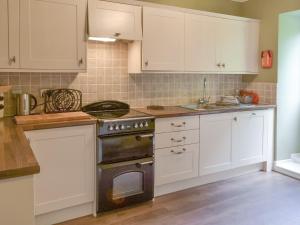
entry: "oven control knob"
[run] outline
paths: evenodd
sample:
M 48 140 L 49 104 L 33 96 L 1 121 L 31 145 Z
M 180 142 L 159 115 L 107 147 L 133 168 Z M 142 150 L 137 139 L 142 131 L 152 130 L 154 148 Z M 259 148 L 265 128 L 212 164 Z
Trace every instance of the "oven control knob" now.
M 120 128 L 122 130 L 124 130 L 125 129 L 125 125 L 121 125 Z
M 108 130 L 111 131 L 115 130 L 114 129 L 113 126 L 108 126 Z
M 149 125 L 147 121 L 144 123 L 145 128 L 146 127 L 150 126 Z
M 136 129 L 139 127 L 137 123 L 135 123 L 134 126 L 135 130 Z
M 119 130 L 119 125 L 115 125 L 114 129 L 117 130 Z

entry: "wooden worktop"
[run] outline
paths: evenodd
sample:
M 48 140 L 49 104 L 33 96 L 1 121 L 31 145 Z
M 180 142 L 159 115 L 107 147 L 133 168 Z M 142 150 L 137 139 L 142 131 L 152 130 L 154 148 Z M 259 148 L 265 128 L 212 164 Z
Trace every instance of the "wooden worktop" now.
M 201 115 L 212 114 L 225 113 L 234 112 L 245 111 L 262 110 L 272 108 L 276 108 L 276 105 L 266 104 L 261 104 L 259 105 L 254 105 L 247 107 L 238 107 L 238 106 L 222 108 L 209 109 L 201 110 L 195 110 L 184 108 L 180 106 L 165 106 L 164 109 L 158 110 L 149 109 L 145 108 L 136 108 L 135 110 L 142 112 L 155 117 L 158 118 L 174 117 L 185 116 Z
M 0 119 L 0 180 L 10 178 L 24 176 L 39 173 L 40 169 L 39 165 L 36 159 L 28 141 L 25 135 L 24 131 L 55 128 L 74 126 L 94 124 L 96 123 L 96 119 L 92 117 L 76 120 L 70 120 L 55 122 L 50 122 L 46 120 L 43 122 L 33 123 L 29 123 L 25 125 L 17 125 L 12 117 Z

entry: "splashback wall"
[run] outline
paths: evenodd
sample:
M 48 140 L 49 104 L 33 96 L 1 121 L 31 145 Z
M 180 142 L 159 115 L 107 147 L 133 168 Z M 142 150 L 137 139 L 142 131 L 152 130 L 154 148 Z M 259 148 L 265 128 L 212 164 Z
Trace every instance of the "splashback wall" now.
M 276 94 L 276 84 L 270 83 L 252 83 L 242 82 L 242 75 L 211 75 L 189 74 L 128 74 L 127 69 L 128 62 L 127 58 L 128 44 L 121 42 L 107 44 L 92 42 L 88 42 L 88 69 L 86 73 L 0 73 L 0 85 L 13 85 L 13 92 L 28 92 L 33 94 L 38 97 L 40 104 L 43 100 L 39 97 L 41 89 L 56 88 L 72 88 L 81 90 L 83 94 L 83 104 L 87 104 L 95 101 L 104 100 L 118 100 L 127 102 L 133 107 L 143 107 L 151 104 L 162 105 L 178 105 L 196 102 L 203 94 L 203 81 L 206 76 L 208 85 L 206 95 L 210 97 L 211 101 L 216 101 L 221 95 L 234 95 L 237 89 L 245 88 L 257 91 L 261 97 L 261 103 L 274 103 Z M 6 96 L 6 114 L 13 114 L 15 106 L 12 94 Z

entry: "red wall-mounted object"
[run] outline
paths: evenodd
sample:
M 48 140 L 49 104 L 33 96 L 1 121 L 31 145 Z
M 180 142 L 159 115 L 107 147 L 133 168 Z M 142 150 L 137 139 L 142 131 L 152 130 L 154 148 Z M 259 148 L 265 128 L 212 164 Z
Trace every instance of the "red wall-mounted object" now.
M 272 68 L 273 62 L 273 54 L 271 50 L 264 50 L 266 51 L 262 51 L 261 56 L 261 64 L 262 68 Z

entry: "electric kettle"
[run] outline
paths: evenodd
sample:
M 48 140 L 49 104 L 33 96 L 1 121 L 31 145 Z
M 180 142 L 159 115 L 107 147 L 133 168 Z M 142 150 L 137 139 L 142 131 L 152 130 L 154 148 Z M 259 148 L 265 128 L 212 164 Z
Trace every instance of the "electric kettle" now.
M 26 115 L 30 115 L 30 112 L 36 108 L 37 104 L 37 99 L 31 94 L 25 93 L 23 94 L 17 94 L 17 115 L 26 116 Z

